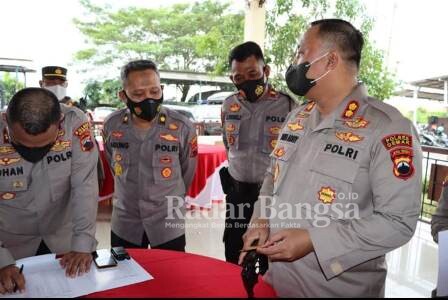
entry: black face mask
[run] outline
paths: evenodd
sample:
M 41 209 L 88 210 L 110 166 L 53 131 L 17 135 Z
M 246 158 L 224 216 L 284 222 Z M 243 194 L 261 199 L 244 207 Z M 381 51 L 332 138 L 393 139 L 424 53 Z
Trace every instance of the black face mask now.
M 21 145 L 16 144 L 12 142 L 12 145 L 21 156 L 22 157 L 26 160 L 32 163 L 35 163 L 43 159 L 48 153 L 51 149 L 55 143 L 56 142 L 53 142 L 45 146 L 41 147 L 28 147 Z
M 306 75 L 311 65 L 307 62 L 296 65 L 290 65 L 286 72 L 285 77 L 286 82 L 289 89 L 295 94 L 299 96 L 305 96 L 308 92 L 317 82 L 312 79 L 307 79 Z
M 160 111 L 163 100 L 163 94 L 160 99 L 156 99 L 148 98 L 140 102 L 135 102 L 130 99 L 125 93 L 127 100 L 127 106 L 131 112 L 133 114 L 136 116 L 149 122 L 153 120 Z
M 285 78 L 288 88 L 295 94 L 299 96 L 304 96 L 308 93 L 311 88 L 315 86 L 317 81 L 326 76 L 330 71 L 328 71 L 317 79 L 310 79 L 306 77 L 306 75 L 312 64 L 323 58 L 329 54 L 327 53 L 312 61 L 311 63 L 307 62 L 302 63 L 297 65 L 290 65 L 287 70 L 285 74 Z
M 264 74 L 260 79 L 254 80 L 248 80 L 246 81 L 241 84 L 235 84 L 238 90 L 242 90 L 244 93 L 248 101 L 253 102 L 257 101 L 264 93 L 265 92 L 266 84 L 264 78 Z

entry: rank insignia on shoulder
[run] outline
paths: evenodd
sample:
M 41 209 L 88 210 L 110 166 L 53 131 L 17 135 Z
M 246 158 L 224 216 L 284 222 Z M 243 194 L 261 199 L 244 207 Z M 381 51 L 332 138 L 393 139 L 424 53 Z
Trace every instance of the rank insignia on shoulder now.
M 159 120 L 159 125 L 165 125 L 166 123 L 166 115 L 164 114 L 160 114 L 159 118 L 158 122 Z
M 413 176 L 415 170 L 413 164 L 413 153 L 412 149 L 406 148 L 398 148 L 391 151 L 391 158 L 394 165 L 393 172 L 396 177 L 400 179 L 407 180 Z
M 235 103 L 234 103 L 230 105 L 230 111 L 233 112 L 239 112 L 241 108 L 241 106 L 239 104 Z
M 332 204 L 336 199 L 336 191 L 330 187 L 322 187 L 318 193 L 318 200 L 325 204 Z
M 356 117 L 356 118 L 352 120 L 348 120 L 344 122 L 345 125 L 349 127 L 354 129 L 367 128 L 370 122 L 366 120 L 362 117 Z
M 345 142 L 349 142 L 353 143 L 358 142 L 364 140 L 364 137 L 358 135 L 351 132 L 336 132 L 336 137 L 340 140 Z
M 6 144 L 10 144 L 10 139 L 9 134 L 6 128 L 4 128 L 3 133 L 3 142 Z
M 178 142 L 179 140 L 179 139 L 171 134 L 160 134 L 160 138 L 163 140 L 171 142 Z
M 316 104 L 314 101 L 312 101 L 308 103 L 305 109 L 306 112 L 311 112 L 314 108 Z
M 387 136 L 382 139 L 382 142 L 384 146 L 387 150 L 390 150 L 396 147 L 407 147 L 411 148 L 413 147 L 412 140 L 412 136 L 408 134 L 393 134 Z
M 123 117 L 122 122 L 122 124 L 128 124 L 129 120 L 129 116 L 127 114 Z
M 358 101 L 354 100 L 351 100 L 347 105 L 342 116 L 342 118 L 346 119 L 350 119 L 354 117 L 359 108 L 359 104 Z

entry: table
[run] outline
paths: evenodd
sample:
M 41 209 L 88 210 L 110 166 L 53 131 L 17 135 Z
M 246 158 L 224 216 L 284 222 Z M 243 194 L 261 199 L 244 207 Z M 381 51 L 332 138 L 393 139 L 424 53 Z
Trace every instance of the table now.
M 196 171 L 191 185 L 187 193 L 186 200 L 187 208 L 201 208 L 210 209 L 213 201 L 223 201 L 225 196 L 222 190 L 219 174 L 219 170 L 223 167 L 227 165 L 227 158 L 225 149 L 223 145 L 204 145 L 200 144 L 198 147 L 198 161 Z M 109 199 L 113 196 L 114 190 L 114 179 L 105 155 L 103 143 L 99 140 L 100 157 L 103 163 L 105 176 L 103 186 L 99 193 L 99 201 Z
M 235 265 L 218 260 L 202 256 L 179 252 L 151 249 L 153 250 L 131 249 L 127 252 L 147 271 L 156 279 L 116 289 L 91 294 L 86 297 L 90 298 L 119 297 L 208 297 L 229 297 L 248 298 L 240 276 L 241 268 Z M 276 297 L 275 291 L 259 277 L 259 282 L 254 289 L 256 298 L 267 297 Z
M 193 181 L 187 193 L 186 200 L 187 208 L 201 208 L 210 209 L 213 201 L 224 201 L 225 196 L 222 190 L 219 171 L 222 167 L 227 166 L 227 157 L 224 145 L 199 145 L 198 150 L 198 159 L 196 171 Z

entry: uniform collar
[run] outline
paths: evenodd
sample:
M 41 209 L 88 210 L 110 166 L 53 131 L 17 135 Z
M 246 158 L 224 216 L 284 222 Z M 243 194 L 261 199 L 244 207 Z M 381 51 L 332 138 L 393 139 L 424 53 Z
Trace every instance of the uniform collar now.
M 346 96 L 333 113 L 332 113 L 322 120 L 320 120 L 320 113 L 316 106 L 310 116 L 310 126 L 313 131 L 319 131 L 325 129 L 334 128 L 335 122 L 337 120 L 348 120 L 353 119 L 359 110 L 361 104 L 368 95 L 367 90 L 364 84 L 359 83 L 348 96 Z

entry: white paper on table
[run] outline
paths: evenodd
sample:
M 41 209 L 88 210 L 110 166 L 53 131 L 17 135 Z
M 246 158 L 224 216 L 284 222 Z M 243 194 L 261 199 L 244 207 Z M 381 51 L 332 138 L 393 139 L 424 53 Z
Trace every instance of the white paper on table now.
M 448 230 L 439 232 L 438 238 L 439 244 L 439 270 L 438 275 L 437 296 L 442 297 L 448 296 Z
M 96 292 L 102 291 L 125 286 L 153 279 L 154 278 L 132 259 L 118 262 L 118 266 L 104 269 L 97 269 L 93 262 L 89 273 L 79 277 L 73 278 L 66 277 L 64 268 L 62 269 L 54 254 L 50 254 L 22 259 L 16 262 L 17 266 L 24 265 L 23 273 L 26 281 L 26 293 L 0 296 L 0 298 L 56 298 L 78 297 Z

